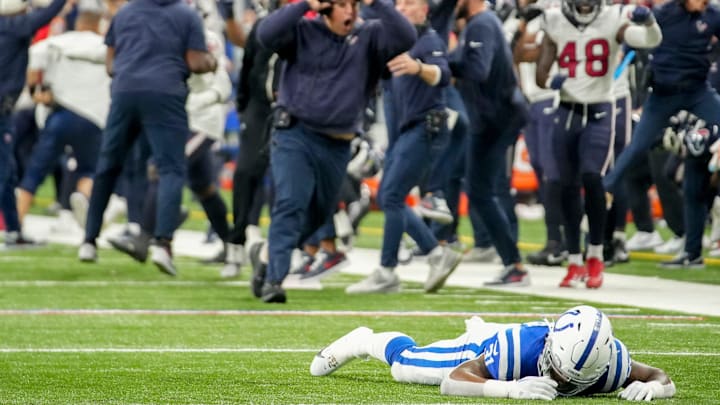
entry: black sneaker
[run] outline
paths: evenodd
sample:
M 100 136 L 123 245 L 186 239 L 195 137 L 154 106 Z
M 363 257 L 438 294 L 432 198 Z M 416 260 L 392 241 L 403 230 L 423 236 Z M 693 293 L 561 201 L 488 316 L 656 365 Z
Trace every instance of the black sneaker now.
M 282 288 L 280 283 L 273 283 L 265 282 L 262 287 L 261 292 L 261 298 L 263 302 L 268 303 L 285 303 L 287 300 L 285 290 Z
M 306 252 L 303 250 L 301 262 L 295 267 L 290 270 L 289 274 L 296 274 L 301 276 L 309 272 L 314 262 L 315 258 Z
M 332 274 L 335 274 L 349 263 L 345 254 L 338 250 L 334 252 L 329 252 L 323 249 L 321 249 L 316 256 L 317 258 L 311 266 L 308 271 L 301 275 L 301 280 L 318 280 Z
M 151 237 L 147 233 L 143 232 L 138 237 L 129 233 L 123 233 L 117 236 L 109 237 L 108 241 L 113 248 L 130 256 L 137 261 L 141 263 L 146 262 L 148 255 L 148 248 Z
M 667 269 L 704 269 L 704 260 L 702 256 L 690 259 L 688 253 L 684 252 L 678 255 L 670 260 L 661 262 L 660 267 Z
M 543 249 L 537 252 L 531 253 L 527 255 L 527 261 L 531 264 L 535 265 L 554 266 L 561 266 L 568 256 L 568 252 L 564 249 L 560 243 L 556 241 L 549 240 Z
M 210 257 L 201 259 L 200 262 L 203 264 L 209 264 L 207 265 L 216 264 L 224 264 L 227 255 L 225 247 L 225 244 L 223 244 L 223 248 L 219 250 L 216 254 Z
M 627 250 L 625 245 L 625 241 L 620 239 L 613 239 L 612 243 L 613 253 L 613 261 L 616 263 L 627 263 L 630 261 L 629 254 Z
M 514 264 L 505 267 L 500 273 L 496 279 L 490 281 L 484 282 L 484 286 L 526 286 L 530 284 L 530 278 L 529 273 L 525 270 L 518 269 Z
M 7 232 L 5 239 L 5 248 L 9 250 L 20 250 L 45 246 L 47 244 L 44 242 L 40 242 L 29 238 L 25 236 L 18 232 Z
M 250 283 L 250 287 L 253 294 L 256 298 L 261 298 L 263 294 L 262 293 L 263 283 L 264 285 L 267 271 L 267 264 L 261 262 L 260 257 L 260 253 L 265 242 L 263 241 L 252 244 L 248 252 L 250 262 L 252 269 L 252 275 Z

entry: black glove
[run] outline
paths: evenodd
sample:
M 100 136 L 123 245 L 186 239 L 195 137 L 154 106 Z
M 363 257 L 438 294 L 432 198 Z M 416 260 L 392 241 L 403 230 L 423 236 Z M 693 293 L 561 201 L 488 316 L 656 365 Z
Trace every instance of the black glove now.
M 232 19 L 234 18 L 234 0 L 217 0 L 217 8 L 224 21 L 225 20 Z

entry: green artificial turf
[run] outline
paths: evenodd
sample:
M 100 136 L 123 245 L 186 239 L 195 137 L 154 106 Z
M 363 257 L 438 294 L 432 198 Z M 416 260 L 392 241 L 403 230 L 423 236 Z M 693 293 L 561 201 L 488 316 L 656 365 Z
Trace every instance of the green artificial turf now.
M 141 265 L 111 251 L 103 251 L 98 265 L 80 264 L 75 258 L 76 248 L 51 246 L 44 249 L 0 253 L 0 404 L 183 404 L 394 403 L 517 403 L 509 400 L 449 397 L 441 396 L 437 387 L 394 383 L 386 366 L 377 361 L 354 361 L 328 378 L 311 377 L 307 369 L 316 350 L 360 324 L 379 331 L 398 330 L 413 336 L 421 345 L 463 333 L 465 313 L 479 313 L 493 322 L 519 322 L 539 319 L 511 313 L 556 314 L 577 302 L 448 286 L 435 295 L 422 294 L 419 284 L 405 283 L 401 294 L 370 296 L 346 296 L 342 289 L 358 277 L 342 274 L 330 277 L 323 291 L 289 291 L 290 302 L 282 306 L 262 304 L 251 296 L 247 283 L 247 268 L 240 279 L 229 282 L 219 279 L 217 267 L 202 265 L 192 259 L 180 258 L 181 275 L 174 280 L 156 271 L 151 265 Z M 720 373 L 720 352 L 717 347 L 720 319 L 709 317 L 669 319 L 644 319 L 641 315 L 662 315 L 666 312 L 598 304 L 612 316 L 615 334 L 626 343 L 634 359 L 666 369 L 678 386 L 677 398 L 661 403 L 717 404 L 717 377 Z M 588 398 L 561 399 L 563 403 L 620 403 L 611 395 Z M 79 310 L 132 309 L 144 312 L 81 312 Z M 398 311 L 362 314 L 346 311 Z M 47 309 L 55 312 L 21 312 Z M 422 310 L 425 316 L 408 314 Z M 426 316 L 440 311 L 443 316 Z M 58 310 L 77 310 L 67 314 Z

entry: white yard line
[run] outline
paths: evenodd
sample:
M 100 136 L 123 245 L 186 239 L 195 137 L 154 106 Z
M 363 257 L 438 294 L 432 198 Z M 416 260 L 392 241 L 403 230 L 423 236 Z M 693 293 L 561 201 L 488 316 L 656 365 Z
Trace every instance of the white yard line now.
M 269 310 L 184 310 L 126 309 L 6 309 L 0 311 L 0 316 L 70 315 L 89 315 L 102 316 L 135 315 L 185 316 L 323 316 L 408 317 L 466 317 L 477 316 L 485 318 L 539 318 L 556 316 L 557 312 L 547 313 L 513 312 L 459 312 L 437 311 L 365 311 L 319 310 L 315 311 Z M 610 318 L 621 319 L 668 320 L 701 321 L 705 319 L 699 316 L 671 315 L 607 314 Z
M 296 348 L 268 348 L 246 347 L 221 347 L 215 348 L 165 347 L 77 347 L 55 348 L 40 347 L 34 348 L 16 348 L 9 347 L 5 348 L 0 348 L 0 353 L 316 353 L 318 349 Z M 674 356 L 689 357 L 720 357 L 720 352 L 673 352 L 651 351 L 633 351 L 632 355 Z
M 249 281 L 195 281 L 187 280 L 165 281 L 159 281 L 121 280 L 115 281 L 93 280 L 65 281 L 59 280 L 10 280 L 6 281 L 0 281 L 0 288 L 5 287 L 15 288 L 18 287 L 98 287 L 121 286 L 135 286 L 139 287 L 148 286 L 235 286 L 248 287 Z

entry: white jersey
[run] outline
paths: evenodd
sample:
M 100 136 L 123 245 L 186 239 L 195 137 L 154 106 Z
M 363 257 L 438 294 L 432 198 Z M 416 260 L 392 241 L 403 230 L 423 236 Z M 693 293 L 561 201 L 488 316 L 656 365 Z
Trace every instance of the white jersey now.
M 622 25 L 629 24 L 628 9 L 621 5 L 605 5 L 595 20 L 581 30 L 570 22 L 565 16 L 560 9 L 549 9 L 544 14 L 544 20 L 543 29 L 549 37 L 557 46 L 556 60 L 560 73 L 568 76 L 561 91 L 561 100 L 569 102 L 586 103 L 613 102 L 614 98 L 613 93 L 613 75 L 621 45 L 617 41 L 617 34 Z
M 192 74 L 188 79 L 189 94 L 186 109 L 188 113 L 189 127 L 194 132 L 199 132 L 217 140 L 223 138 L 226 116 L 226 101 L 232 92 L 232 84 L 225 66 L 224 41 L 212 31 L 206 29 L 205 34 L 208 50 L 217 60 L 217 70 L 202 74 Z
M 55 101 L 63 107 L 89 120 L 102 129 L 105 125 L 110 103 L 110 77 L 106 74 L 105 61 L 106 47 L 102 36 L 91 31 L 71 31 L 51 37 L 32 46 L 29 52 L 29 70 L 43 70 L 43 83 L 50 86 Z

